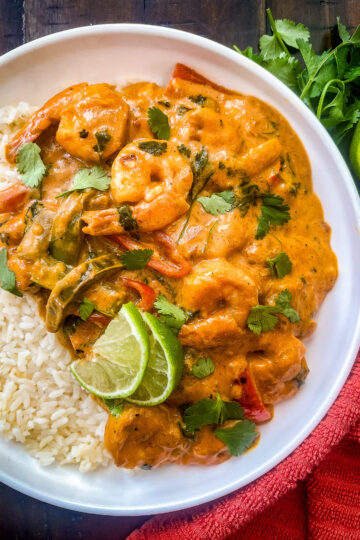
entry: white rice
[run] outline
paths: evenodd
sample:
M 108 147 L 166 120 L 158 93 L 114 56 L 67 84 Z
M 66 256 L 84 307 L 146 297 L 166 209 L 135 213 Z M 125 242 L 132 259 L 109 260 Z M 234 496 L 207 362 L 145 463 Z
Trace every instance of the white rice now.
M 69 370 L 71 360 L 69 352 L 60 343 L 55 335 L 47 332 L 43 321 L 39 316 L 36 303 L 29 297 L 18 298 L 0 289 L 0 432 L 6 438 L 23 444 L 30 453 L 38 459 L 41 465 L 49 465 L 55 462 L 62 464 L 78 464 L 80 471 L 85 472 L 110 463 L 111 459 L 105 448 L 103 440 L 107 414 L 80 386 Z M 21 101 L 17 106 L 8 106 L 0 109 L 0 189 L 20 179 L 15 168 L 8 165 L 4 156 L 4 148 L 12 134 L 20 128 L 35 108 Z

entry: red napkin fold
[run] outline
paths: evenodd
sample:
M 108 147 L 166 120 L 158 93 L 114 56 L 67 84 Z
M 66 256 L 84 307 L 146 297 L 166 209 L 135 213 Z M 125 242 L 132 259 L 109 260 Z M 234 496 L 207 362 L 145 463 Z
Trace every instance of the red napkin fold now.
M 231 495 L 208 505 L 184 511 L 160 515 L 151 519 L 129 536 L 127 540 L 220 540 L 254 539 L 269 540 L 293 540 L 309 538 L 317 540 L 360 540 L 360 353 L 354 367 L 339 396 L 325 417 L 304 442 L 287 458 L 276 467 L 254 482 Z

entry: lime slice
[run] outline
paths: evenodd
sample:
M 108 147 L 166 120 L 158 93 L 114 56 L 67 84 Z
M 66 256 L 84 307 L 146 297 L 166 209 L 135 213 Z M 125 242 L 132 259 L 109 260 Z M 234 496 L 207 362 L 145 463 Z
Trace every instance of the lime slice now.
M 358 121 L 358 122 L 353 135 L 350 146 L 350 160 L 355 172 L 359 179 L 360 179 L 360 121 Z
M 146 313 L 142 316 L 150 331 L 150 355 L 148 364 L 144 376 L 140 385 L 132 395 L 126 399 L 132 403 L 144 406 L 150 406 L 159 404 L 166 400 L 179 383 L 182 374 L 184 363 L 184 359 L 182 347 L 180 343 L 171 330 L 151 314 Z
M 80 384 L 90 392 L 102 398 L 123 398 L 132 394 L 141 383 L 149 359 L 150 343 L 146 326 L 138 309 L 131 303 L 123 305 L 118 315 L 111 321 L 103 335 L 97 340 L 93 348 L 93 355 L 91 359 L 74 361 L 71 365 L 70 369 Z

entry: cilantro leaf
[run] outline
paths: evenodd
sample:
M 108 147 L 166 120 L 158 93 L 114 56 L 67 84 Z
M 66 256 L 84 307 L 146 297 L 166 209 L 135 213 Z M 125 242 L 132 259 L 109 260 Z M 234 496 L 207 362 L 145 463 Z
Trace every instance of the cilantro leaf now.
M 202 379 L 208 376 L 214 372 L 215 368 L 215 366 L 213 360 L 209 357 L 202 357 L 197 360 L 197 361 L 192 367 L 191 374 L 196 377 L 200 379 Z
M 266 66 L 266 69 L 278 78 L 285 84 L 295 92 L 299 92 L 299 88 L 298 77 L 301 70 L 299 61 L 296 58 L 287 56 L 283 51 L 279 56 L 279 57 L 269 60 Z
M 120 416 L 123 411 L 123 400 L 119 399 L 103 399 L 104 403 L 108 407 L 110 414 L 116 418 Z
M 200 94 L 195 96 L 190 96 L 189 98 L 192 102 L 201 106 L 203 108 L 207 98 Z
M 136 220 L 133 216 L 132 210 L 130 206 L 126 205 L 123 205 L 117 208 L 119 215 L 119 221 L 124 230 L 129 231 L 134 231 L 138 229 L 138 225 Z
M 122 263 L 126 269 L 130 270 L 134 270 L 141 269 L 148 264 L 149 261 L 154 252 L 152 249 L 135 249 L 133 250 L 129 250 L 122 254 L 120 258 Z
M 138 144 L 138 148 L 146 152 L 155 156 L 159 156 L 166 152 L 167 150 L 167 143 L 163 142 L 153 141 L 145 141 Z
M 62 197 L 67 195 L 75 191 L 91 188 L 101 191 L 107 190 L 110 184 L 110 178 L 107 171 L 102 167 L 96 166 L 91 169 L 82 169 L 78 171 L 74 177 L 73 186 L 68 190 L 56 196 L 56 198 Z
M 297 41 L 299 39 L 306 41 L 308 41 L 310 37 L 310 33 L 307 27 L 305 27 L 302 23 L 297 24 L 290 20 L 286 19 L 276 20 L 275 25 L 278 32 L 286 44 L 294 48 L 298 48 Z
M 0 275 L 1 287 L 2 289 L 11 293 L 18 297 L 22 297 L 24 295 L 17 289 L 16 282 L 16 277 L 14 272 L 8 268 L 7 259 L 7 248 L 3 247 L 0 253 Z
M 193 406 L 187 408 L 184 413 L 184 420 L 187 430 L 191 433 L 203 425 L 223 423 L 229 419 L 242 419 L 244 414 L 242 407 L 236 402 L 224 402 L 218 393 L 216 400 L 214 400 L 207 398 L 197 401 Z
M 284 204 L 284 199 L 278 195 L 270 194 L 265 194 L 261 195 L 263 203 L 261 209 L 261 215 L 259 219 L 255 239 L 262 239 L 269 231 L 271 225 L 282 225 L 291 219 L 289 212 L 290 209 L 288 205 Z
M 272 258 L 265 259 L 270 269 L 271 275 L 274 279 L 276 277 L 281 278 L 290 273 L 292 269 L 292 263 L 289 257 L 286 253 L 282 252 Z
M 83 301 L 79 306 L 79 313 L 82 320 L 85 321 L 88 319 L 96 307 L 91 301 L 86 298 L 85 297 Z
M 228 446 L 229 453 L 233 456 L 238 456 L 244 453 L 247 449 L 251 447 L 257 438 L 258 434 L 255 429 L 255 423 L 247 420 L 239 421 L 233 426 L 229 428 L 219 429 L 220 428 L 214 430 L 214 434 Z
M 203 146 L 200 151 L 196 154 L 194 160 L 191 165 L 192 170 L 194 177 L 195 180 L 199 179 L 199 178 L 208 164 L 208 153 L 207 151 Z
M 212 215 L 216 216 L 220 214 L 224 214 L 230 211 L 234 208 L 235 204 L 235 196 L 233 192 L 229 191 L 213 194 L 209 197 L 201 197 L 197 199 L 198 201 L 203 207 L 206 212 Z
M 339 35 L 343 42 L 347 42 L 350 41 L 350 35 L 346 28 L 340 21 L 340 17 L 337 17 L 337 21 L 338 31 Z
M 148 123 L 153 133 L 157 135 L 161 139 L 168 140 L 170 136 L 170 127 L 167 115 L 162 112 L 158 107 L 154 106 L 148 109 Z
M 34 188 L 38 187 L 46 172 L 46 168 L 40 156 L 41 148 L 35 143 L 29 143 L 24 144 L 17 153 L 16 158 L 16 164 L 18 172 L 22 175 L 22 182 L 30 188 Z
M 275 305 L 259 305 L 252 307 L 247 320 L 247 324 L 249 328 L 254 334 L 258 335 L 262 332 L 266 332 L 272 330 L 276 325 L 278 321 L 277 314 L 281 314 L 288 318 L 292 322 L 298 322 L 301 320 L 298 313 L 291 305 L 292 295 L 287 289 L 283 289 L 279 294 L 275 301 Z
M 179 330 L 186 321 L 187 317 L 183 309 L 171 303 L 164 295 L 160 294 L 156 299 L 154 305 L 161 315 L 160 318 L 161 322 L 162 322 L 172 329 Z
M 177 148 L 180 154 L 184 155 L 185 157 L 190 158 L 191 154 L 191 150 L 182 143 Z

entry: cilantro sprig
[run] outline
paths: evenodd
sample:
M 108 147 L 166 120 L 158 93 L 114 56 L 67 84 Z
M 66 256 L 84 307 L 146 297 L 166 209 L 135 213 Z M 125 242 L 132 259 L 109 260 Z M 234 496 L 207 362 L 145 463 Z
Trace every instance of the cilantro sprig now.
M 152 249 L 135 249 L 124 252 L 121 257 L 121 261 L 125 268 L 129 270 L 134 270 L 141 269 L 147 265 L 150 259 L 154 252 Z
M 279 294 L 275 301 L 275 305 L 259 305 L 252 307 L 247 320 L 247 324 L 249 328 L 254 334 L 258 335 L 263 332 L 268 332 L 275 328 L 278 322 L 278 315 L 281 314 L 285 316 L 289 321 L 293 323 L 301 321 L 299 314 L 291 305 L 292 295 L 288 289 L 283 289 Z
M 87 168 L 79 170 L 74 177 L 73 182 L 73 186 L 68 190 L 56 196 L 58 198 L 65 196 L 75 191 L 79 191 L 84 189 L 93 188 L 98 190 L 103 191 L 107 190 L 110 184 L 110 178 L 108 174 L 107 170 L 100 166 L 96 166 L 91 169 L 87 169 Z
M 292 269 L 292 262 L 289 257 L 285 252 L 281 252 L 273 258 L 265 259 L 269 267 L 272 278 L 282 278 L 286 275 L 290 273 Z
M 345 136 L 350 135 L 360 118 L 360 104 L 359 93 L 360 71 L 359 67 L 360 55 L 360 24 L 351 35 L 337 18 L 337 26 L 340 43 L 319 55 L 315 53 L 310 42 L 310 32 L 304 25 L 295 23 L 286 19 L 275 21 L 269 8 L 267 12 L 273 35 L 265 35 L 261 37 L 259 44 L 260 54 L 253 52 L 251 46 L 241 52 L 235 45 L 235 50 L 259 64 L 276 76 L 297 94 L 317 116 L 329 131 L 337 143 L 341 142 Z
M 270 194 L 261 194 L 262 201 L 261 214 L 259 219 L 255 239 L 262 239 L 269 231 L 271 226 L 282 225 L 290 220 L 291 218 L 289 211 L 290 209 L 288 205 L 284 203 L 284 199 L 278 195 Z
M 245 452 L 255 441 L 258 436 L 256 429 L 255 423 L 244 419 L 244 410 L 236 401 L 223 401 L 218 393 L 215 401 L 214 399 L 206 398 L 198 401 L 193 405 L 185 410 L 184 415 L 184 420 L 187 433 L 192 434 L 202 426 L 216 424 L 219 426 L 212 431 L 217 437 L 225 443 L 231 455 L 238 456 Z M 225 428 L 218 427 L 228 420 L 238 420 L 232 427 Z
M 22 175 L 22 182 L 30 188 L 35 188 L 39 186 L 46 172 L 46 167 L 40 156 L 41 148 L 35 143 L 28 142 L 24 144 L 19 150 L 16 156 L 16 164 L 18 172 Z
M 192 375 L 200 379 L 202 379 L 210 375 L 214 372 L 215 368 L 214 362 L 213 362 L 212 358 L 208 357 L 200 357 L 192 367 L 191 372 Z
M 164 295 L 160 294 L 156 299 L 154 305 L 160 314 L 160 320 L 170 328 L 177 332 L 182 326 L 186 322 L 187 318 L 186 314 L 183 309 L 171 303 Z
M 212 215 L 216 216 L 220 214 L 224 214 L 229 212 L 235 207 L 236 203 L 235 194 L 231 191 L 223 191 L 225 192 L 215 193 L 208 197 L 199 197 L 197 200 L 203 207 L 206 212 Z
M 153 133 L 158 136 L 159 139 L 168 140 L 170 136 L 170 127 L 167 115 L 161 111 L 158 107 L 153 106 L 148 109 L 148 123 Z
M 3 247 L 0 252 L 0 275 L 1 287 L 2 289 L 11 293 L 18 297 L 22 297 L 24 295 L 17 289 L 16 282 L 16 277 L 14 272 L 8 268 L 7 259 L 7 248 Z

